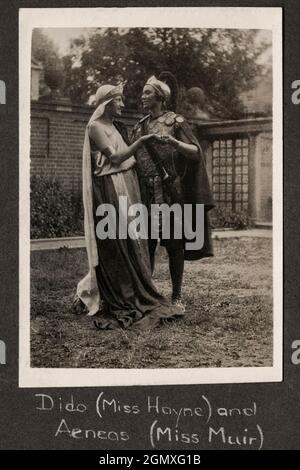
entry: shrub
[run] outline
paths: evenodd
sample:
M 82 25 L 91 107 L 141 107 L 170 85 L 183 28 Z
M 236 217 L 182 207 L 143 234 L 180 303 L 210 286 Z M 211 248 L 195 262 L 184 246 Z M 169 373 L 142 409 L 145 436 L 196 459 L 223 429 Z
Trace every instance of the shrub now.
M 55 177 L 33 176 L 31 179 L 31 195 L 30 199 L 31 205 L 31 238 L 48 238 L 70 236 L 79 235 L 83 234 L 83 212 L 81 200 L 81 195 L 69 192 L 62 188 L 60 183 Z
M 212 228 L 231 228 L 237 230 L 250 228 L 251 224 L 251 220 L 247 212 L 247 211 L 232 212 L 227 209 L 218 207 L 213 209 L 210 213 L 210 219 Z

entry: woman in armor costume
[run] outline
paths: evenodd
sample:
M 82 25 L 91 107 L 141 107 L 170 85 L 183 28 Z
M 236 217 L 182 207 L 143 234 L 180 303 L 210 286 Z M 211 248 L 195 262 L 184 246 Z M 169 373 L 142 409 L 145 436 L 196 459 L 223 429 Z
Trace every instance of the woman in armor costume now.
M 204 246 L 198 250 L 187 250 L 185 237 L 176 240 L 174 236 L 167 239 L 161 239 L 161 245 L 166 247 L 169 259 L 169 267 L 172 284 L 172 303 L 178 305 L 184 310 L 185 307 L 181 299 L 181 295 L 184 265 L 184 260 L 196 260 L 213 255 L 207 212 L 213 207 L 213 203 L 207 174 L 200 145 L 183 116 L 165 108 L 171 97 L 171 88 L 164 82 L 152 76 L 144 86 L 141 98 L 143 108 L 148 114 L 137 123 L 133 131 L 133 142 L 148 134 L 154 134 L 156 138 L 143 144 L 136 150 L 137 169 L 141 190 L 142 201 L 148 208 L 149 214 L 151 204 L 159 204 L 166 203 L 170 205 L 175 202 L 183 204 L 200 204 L 204 204 Z M 149 249 L 152 271 L 154 267 L 155 252 L 157 245 L 157 238 L 151 238 L 149 233 Z M 171 184 L 165 185 L 162 167 Z M 195 231 L 195 218 L 189 222 Z

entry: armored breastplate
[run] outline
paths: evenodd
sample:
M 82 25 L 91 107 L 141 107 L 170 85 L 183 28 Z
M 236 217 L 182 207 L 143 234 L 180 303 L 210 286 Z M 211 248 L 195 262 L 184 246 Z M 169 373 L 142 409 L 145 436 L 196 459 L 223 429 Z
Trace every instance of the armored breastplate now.
M 139 138 L 142 134 L 148 134 L 171 135 L 175 137 L 175 131 L 176 121 L 182 118 L 173 112 L 165 112 L 164 114 L 154 119 L 148 118 L 142 123 L 139 123 L 136 129 L 135 138 Z M 176 158 L 176 150 L 170 145 L 166 144 L 162 144 L 154 140 L 150 142 L 155 148 L 159 155 L 167 171 L 170 175 L 174 175 L 176 173 L 174 165 L 174 158 Z M 148 177 L 159 175 L 155 165 L 145 146 L 142 146 L 137 153 L 137 164 L 138 170 L 141 176 Z

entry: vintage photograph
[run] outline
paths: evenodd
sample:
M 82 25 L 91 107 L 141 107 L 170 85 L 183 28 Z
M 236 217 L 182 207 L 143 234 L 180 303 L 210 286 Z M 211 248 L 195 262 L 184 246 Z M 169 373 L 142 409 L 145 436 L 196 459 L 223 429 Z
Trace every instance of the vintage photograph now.
M 281 17 L 278 9 L 269 9 L 270 14 L 262 19 L 260 9 L 240 9 L 230 8 L 158 9 L 148 9 L 152 20 L 148 25 L 145 16 L 117 10 L 115 18 L 104 9 L 88 10 L 84 20 L 71 11 L 67 27 L 55 9 L 47 19 L 36 12 L 21 10 L 20 31 L 24 52 L 20 63 L 20 386 L 102 385 L 246 382 L 281 380 L 282 276 L 282 213 Z M 173 12 L 160 19 L 158 10 Z

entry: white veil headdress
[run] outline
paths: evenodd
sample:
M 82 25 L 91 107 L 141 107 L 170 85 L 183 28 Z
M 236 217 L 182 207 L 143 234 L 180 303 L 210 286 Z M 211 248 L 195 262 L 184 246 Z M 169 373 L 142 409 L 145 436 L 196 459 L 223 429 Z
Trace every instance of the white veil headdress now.
M 91 151 L 89 135 L 89 127 L 91 123 L 103 115 L 106 105 L 117 96 L 122 95 L 123 91 L 123 84 L 118 86 L 108 85 L 101 86 L 97 91 L 96 96 L 96 108 L 89 121 L 86 128 L 83 150 L 83 164 L 82 168 L 84 217 L 84 225 L 85 239 L 88 258 L 89 268 L 88 274 L 78 283 L 76 294 L 86 306 L 88 310 L 88 315 L 95 315 L 99 309 L 100 303 L 100 295 L 97 282 L 95 268 L 98 264 L 98 254 L 95 231 L 93 212 L 93 195 L 92 178 L 91 155 Z

